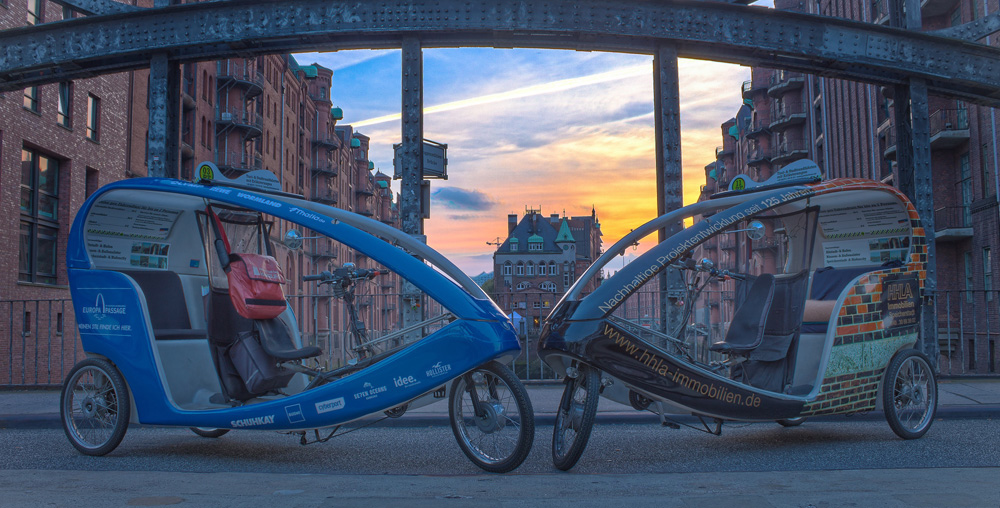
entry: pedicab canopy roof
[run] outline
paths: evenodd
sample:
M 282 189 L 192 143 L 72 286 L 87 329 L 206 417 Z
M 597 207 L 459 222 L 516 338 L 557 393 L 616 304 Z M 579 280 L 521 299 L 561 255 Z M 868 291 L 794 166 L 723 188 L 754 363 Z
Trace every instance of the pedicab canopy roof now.
M 74 221 L 67 246 L 66 263 L 69 269 L 113 269 L 128 268 L 131 255 L 147 256 L 140 268 L 191 271 L 204 270 L 201 239 L 194 217 L 209 203 L 219 203 L 262 212 L 331 238 L 365 254 L 391 271 L 398 273 L 461 318 L 491 319 L 502 313 L 476 283 L 441 254 L 399 230 L 375 220 L 346 211 L 304 200 L 298 196 L 282 192 L 276 176 L 268 171 L 254 171 L 233 179 L 225 178 L 213 163 L 202 163 L 198 169 L 198 184 L 173 179 L 141 178 L 119 181 L 102 187 L 83 204 Z
M 887 255 L 904 263 L 923 264 L 925 248 L 922 229 L 914 207 L 899 190 L 876 181 L 860 179 L 838 179 L 823 181 L 818 167 L 812 161 L 804 160 L 789 165 L 764 182 L 755 182 L 746 175 L 736 177 L 731 187 L 708 200 L 692 204 L 659 217 L 641 226 L 609 248 L 581 277 L 563 298 L 564 302 L 581 301 L 573 313 L 574 319 L 594 319 L 606 317 L 633 293 L 665 268 L 708 239 L 722 233 L 751 218 L 771 213 L 794 214 L 808 210 L 817 210 L 818 233 L 815 239 L 797 239 L 800 256 L 789 255 L 790 270 L 832 266 L 846 268 L 881 264 Z M 614 258 L 652 232 L 695 216 L 702 216 L 700 220 L 656 245 L 606 280 L 586 298 L 582 298 L 582 288 Z M 791 240 L 796 233 L 790 231 L 785 233 Z M 804 246 L 809 242 L 809 251 Z

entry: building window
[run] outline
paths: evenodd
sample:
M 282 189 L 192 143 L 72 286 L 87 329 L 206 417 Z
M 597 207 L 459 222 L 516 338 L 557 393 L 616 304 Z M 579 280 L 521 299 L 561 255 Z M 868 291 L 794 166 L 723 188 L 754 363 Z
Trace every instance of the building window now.
M 524 274 L 524 265 L 520 263 L 516 266 L 516 275 L 521 276 L 525 275 Z
M 23 107 L 26 109 L 35 113 L 39 113 L 39 90 L 37 86 L 33 86 L 24 89 Z
M 529 243 L 528 248 L 529 246 L 529 251 L 541 251 L 542 249 L 542 243 L 538 242 L 531 242 L 533 243 Z
M 526 270 L 526 275 L 529 276 L 534 276 L 535 267 L 533 263 L 529 262 L 527 265 Z
M 991 249 L 988 247 L 984 247 L 982 256 L 984 277 L 983 278 L 986 301 L 993 301 L 992 274 L 992 270 Z
M 99 170 L 89 167 L 86 168 L 85 183 L 85 194 L 88 199 L 97 189 L 99 185 Z
M 957 184 L 959 187 L 959 195 L 961 200 L 962 214 L 961 221 L 962 219 L 961 227 L 971 227 L 971 212 L 970 207 L 973 197 L 972 181 L 971 174 L 969 152 L 961 154 L 959 163 L 960 169 L 960 178 Z
M 43 22 L 43 13 L 42 0 L 27 0 L 27 18 L 26 20 L 28 25 L 35 25 Z
M 49 284 L 56 284 L 58 221 L 59 202 L 58 197 L 59 164 L 57 160 L 27 149 L 22 149 L 20 213 L 19 273 L 19 281 Z
M 514 242 L 511 242 L 510 244 L 510 248 L 511 252 L 517 252 L 518 250 L 518 243 Z
M 100 99 L 92 95 L 88 94 L 87 111 L 87 124 L 85 136 L 92 141 L 99 141 L 100 113 Z
M 503 266 L 502 270 L 502 274 L 506 276 L 510 276 L 512 273 L 512 266 L 510 262 L 506 262 Z
M 59 83 L 57 111 L 57 123 L 67 128 L 72 128 L 71 116 L 72 110 L 72 86 L 71 82 L 63 82 Z
M 994 195 L 996 191 L 995 184 L 995 177 L 993 171 L 993 167 L 991 163 L 991 153 L 988 142 L 981 145 L 981 155 L 980 159 L 981 167 L 982 189 L 982 197 L 990 197 Z
M 549 265 L 549 275 L 557 275 L 557 266 L 554 262 L 550 262 Z
M 541 308 L 541 304 L 539 301 L 535 301 L 534 303 L 533 301 L 533 308 L 535 309 L 539 309 Z

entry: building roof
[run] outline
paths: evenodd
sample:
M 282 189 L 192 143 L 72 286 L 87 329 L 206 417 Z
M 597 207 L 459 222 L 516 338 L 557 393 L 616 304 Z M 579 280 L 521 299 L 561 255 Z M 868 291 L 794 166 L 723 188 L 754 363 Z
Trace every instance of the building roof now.
M 561 222 L 558 234 L 555 240 L 556 243 L 565 242 L 574 242 L 576 241 L 571 233 L 568 221 L 564 218 Z
M 511 233 L 508 238 L 497 250 L 496 254 L 527 253 L 522 246 L 516 251 L 511 251 L 510 244 L 520 245 L 535 244 L 541 243 L 543 249 L 530 251 L 533 255 L 542 252 L 556 253 L 561 251 L 555 243 L 557 231 L 548 218 L 536 213 L 529 213 L 524 216 Z

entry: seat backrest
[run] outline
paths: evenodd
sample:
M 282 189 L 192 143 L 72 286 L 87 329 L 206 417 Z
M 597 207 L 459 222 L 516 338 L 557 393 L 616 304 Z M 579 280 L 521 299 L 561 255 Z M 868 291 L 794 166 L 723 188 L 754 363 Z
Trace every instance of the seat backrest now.
M 809 273 L 806 269 L 796 274 L 775 279 L 775 288 L 773 301 L 766 320 L 765 333 L 769 335 L 785 335 L 797 333 L 801 324 L 806 299 L 805 295 L 807 287 Z
M 818 269 L 813 273 L 812 284 L 810 290 L 809 299 L 814 300 L 834 300 L 838 299 L 840 294 L 849 283 L 860 275 L 877 270 L 882 269 L 882 266 L 867 266 L 863 267 L 856 267 L 840 268 L 826 267 Z
M 759 345 L 764 334 L 765 324 L 774 296 L 774 277 L 770 274 L 762 274 L 756 278 L 747 293 L 746 297 L 736 311 L 723 342 L 738 349 L 753 349 Z
M 187 307 L 185 296 L 181 280 L 177 273 L 171 271 L 155 270 L 130 270 L 120 272 L 130 277 L 137 283 L 144 293 L 154 334 L 158 339 L 204 337 L 204 330 L 193 330 Z

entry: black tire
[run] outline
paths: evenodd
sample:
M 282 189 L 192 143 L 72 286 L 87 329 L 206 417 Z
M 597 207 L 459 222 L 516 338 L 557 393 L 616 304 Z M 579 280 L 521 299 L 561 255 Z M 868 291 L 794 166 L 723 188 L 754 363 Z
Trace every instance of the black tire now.
M 789 418 L 776 420 L 777 423 L 784 427 L 795 427 L 801 425 L 806 419 L 806 417 L 795 417 L 793 418 Z
M 552 441 L 552 455 L 554 466 L 563 471 L 571 469 L 578 461 L 586 447 L 594 425 L 599 397 L 600 381 L 600 372 L 586 366 L 579 366 L 577 378 L 566 378 L 564 391 L 556 415 Z
M 902 439 L 916 439 L 924 435 L 932 424 L 936 413 L 938 394 L 935 374 L 926 356 L 914 349 L 907 349 L 896 354 L 887 368 L 883 380 L 883 408 L 886 419 L 891 429 Z
M 516 469 L 528 457 L 534 438 L 534 417 L 531 402 L 523 385 L 509 368 L 493 360 L 454 380 L 449 399 L 449 413 L 452 430 L 461 449 L 470 460 L 485 471 L 496 473 L 504 473 Z M 467 379 L 472 379 L 473 387 L 484 413 L 476 415 L 468 388 Z
M 65 433 L 75 448 L 84 454 L 94 456 L 104 455 L 115 449 L 123 439 L 129 423 L 131 409 L 128 389 L 124 379 L 116 367 L 106 360 L 95 358 L 88 358 L 78 363 L 70 372 L 63 386 L 60 402 L 61 419 Z
M 228 433 L 230 429 L 211 428 L 199 427 L 190 427 L 190 430 L 197 435 L 206 438 L 218 438 Z

